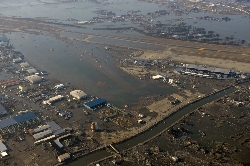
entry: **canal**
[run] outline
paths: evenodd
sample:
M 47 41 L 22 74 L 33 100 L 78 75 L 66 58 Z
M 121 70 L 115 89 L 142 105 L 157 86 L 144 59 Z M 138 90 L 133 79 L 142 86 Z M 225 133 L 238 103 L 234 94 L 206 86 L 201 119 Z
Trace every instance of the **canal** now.
M 213 94 L 209 96 L 197 101 L 190 104 L 183 108 L 182 108 L 175 113 L 166 118 L 158 124 L 153 127 L 145 132 L 138 135 L 133 138 L 120 143 L 115 146 L 119 151 L 121 151 L 125 150 L 145 141 L 146 141 L 151 138 L 158 134 L 167 128 L 168 128 L 173 124 L 179 120 L 184 116 L 190 113 L 196 109 L 206 104 L 216 100 L 220 98 L 237 90 L 235 87 L 231 87 L 221 91 Z M 95 153 L 90 154 L 79 159 L 69 164 L 72 166 L 86 165 L 90 163 L 109 156 L 112 155 L 103 149 Z M 245 83 L 242 83 L 249 85 L 249 82 Z

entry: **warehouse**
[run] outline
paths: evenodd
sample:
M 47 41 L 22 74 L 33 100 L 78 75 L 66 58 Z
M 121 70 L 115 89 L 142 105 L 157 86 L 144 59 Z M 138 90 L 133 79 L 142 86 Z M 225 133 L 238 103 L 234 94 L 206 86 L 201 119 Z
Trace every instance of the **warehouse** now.
M 93 100 L 84 104 L 85 107 L 91 110 L 93 110 L 98 107 L 103 105 L 107 102 L 106 101 L 100 98 Z
M 50 126 L 48 125 L 42 125 L 44 126 L 39 126 L 39 127 L 33 130 L 33 132 L 34 134 L 48 129 Z
M 41 79 L 43 78 L 37 75 L 30 75 L 32 76 L 28 76 L 24 78 L 30 82 L 30 83 L 34 84 L 42 82 L 43 79 Z
M 50 130 L 47 130 L 43 131 L 33 135 L 34 139 L 37 141 L 38 140 L 46 137 L 52 135 L 52 131 Z
M 87 98 L 87 94 L 84 92 L 80 90 L 73 90 L 75 91 L 71 91 L 70 94 L 71 96 L 79 100 L 82 99 L 83 99 Z
M 16 126 L 21 125 L 26 122 L 32 120 L 39 120 L 37 116 L 32 112 L 27 112 L 29 113 L 20 114 L 11 118 L 7 118 L 7 119 L 0 120 L 0 130 L 3 134 L 6 129 L 7 133 L 9 128 L 10 129 L 12 126 Z

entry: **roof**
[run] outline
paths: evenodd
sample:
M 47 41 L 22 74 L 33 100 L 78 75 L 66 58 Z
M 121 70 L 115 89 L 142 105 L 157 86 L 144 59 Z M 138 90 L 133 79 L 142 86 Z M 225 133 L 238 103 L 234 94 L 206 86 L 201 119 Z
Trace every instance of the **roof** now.
M 29 67 L 30 66 L 29 63 L 25 62 L 19 64 L 21 65 L 19 66 L 24 67 Z
M 3 152 L 7 150 L 7 147 L 2 143 L 4 142 L 0 141 L 0 151 Z
M 7 113 L 7 112 L 5 108 L 0 104 L 0 115 L 8 114 Z
M 17 123 L 21 123 L 26 121 L 30 121 L 29 120 L 37 118 L 37 117 L 33 112 L 29 112 L 24 114 L 20 114 L 18 115 L 13 117 L 13 118 Z
M 69 153 L 64 153 L 66 154 L 63 154 L 57 157 L 60 158 L 62 160 L 66 159 L 70 157 Z
M 92 101 L 85 103 L 84 105 L 90 108 L 92 108 L 101 104 L 105 103 L 106 101 L 100 98 L 99 98 L 97 99 L 96 99 Z
M 29 82 L 33 83 L 37 83 L 42 81 L 42 77 L 41 77 L 37 75 L 33 75 L 25 77 Z
M 31 74 L 33 74 L 37 72 L 37 70 L 33 68 L 29 69 L 26 71 Z
M 70 94 L 71 95 L 74 97 L 78 98 L 78 99 L 86 97 L 88 95 L 86 93 L 80 90 L 73 90 L 75 91 L 71 91 Z
M 0 128 L 4 128 L 15 124 L 17 123 L 13 118 L 10 118 L 6 119 L 0 120 Z
M 44 125 L 39 127 L 35 129 L 34 128 L 34 133 L 36 133 L 47 129 L 51 126 L 47 125 Z
M 62 133 L 64 133 L 64 129 L 61 128 L 58 124 L 53 121 L 49 122 L 47 122 L 45 123 L 51 127 L 49 129 L 54 133 L 52 134 L 58 135 Z
M 65 97 L 61 95 L 57 95 L 57 96 L 52 97 L 47 100 L 43 101 L 44 104 L 49 104 L 54 102 L 58 100 L 60 100 L 64 98 Z
M 63 146 L 60 142 L 60 141 L 56 139 L 55 141 L 54 139 L 55 144 L 60 148 L 64 147 Z
M 50 130 L 45 130 L 47 131 L 40 132 L 38 133 L 33 135 L 34 139 L 37 140 L 45 137 L 46 136 L 53 134 L 52 133 L 52 131 Z

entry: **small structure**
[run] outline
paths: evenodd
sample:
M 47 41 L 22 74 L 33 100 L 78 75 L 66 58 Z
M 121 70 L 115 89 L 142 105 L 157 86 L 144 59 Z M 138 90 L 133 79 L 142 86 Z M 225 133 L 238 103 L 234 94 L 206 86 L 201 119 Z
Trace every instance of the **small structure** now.
M 63 154 L 59 156 L 58 157 L 58 161 L 61 162 L 62 162 L 70 158 L 70 154 L 68 153 L 64 153 L 66 154 Z
M 30 75 L 32 76 L 28 76 L 24 78 L 30 82 L 30 83 L 34 84 L 42 82 L 43 79 L 41 79 L 43 78 L 37 75 Z
M 34 74 L 37 73 L 37 70 L 33 68 L 31 68 L 26 71 L 30 74 Z
M 157 76 L 152 76 L 153 81 L 154 80 L 162 79 L 165 78 L 161 75 L 155 75 Z
M 73 90 L 75 91 L 71 91 L 70 94 L 72 96 L 75 98 L 79 99 L 78 100 L 87 98 L 87 94 L 84 92 L 80 90 Z
M 27 68 L 30 67 L 30 64 L 26 62 L 22 62 L 24 63 L 20 63 L 20 66 L 23 70 L 23 68 Z
M 65 87 L 63 84 L 58 84 L 60 85 L 57 85 L 53 88 L 57 89 L 61 89 Z
M 23 62 L 23 58 L 22 60 L 19 56 L 19 58 L 13 59 L 13 63 L 18 63 Z
M 92 132 L 93 130 L 93 132 L 98 130 L 99 129 L 98 124 L 97 122 L 92 122 L 90 128 Z
M 174 80 L 173 79 L 169 79 L 169 82 L 167 83 L 172 84 L 174 83 Z
M 23 91 L 27 91 L 28 89 L 28 87 L 27 86 L 19 85 L 19 90 L 23 92 Z
M 103 105 L 107 102 L 106 101 L 100 98 L 93 100 L 84 104 L 85 107 L 91 110 L 93 110 L 98 107 Z

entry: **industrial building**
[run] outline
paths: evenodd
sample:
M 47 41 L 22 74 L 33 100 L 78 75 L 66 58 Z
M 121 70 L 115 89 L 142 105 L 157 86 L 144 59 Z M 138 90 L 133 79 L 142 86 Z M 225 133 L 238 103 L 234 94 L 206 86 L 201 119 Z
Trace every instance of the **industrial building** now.
M 33 75 L 25 77 L 26 80 L 33 84 L 39 83 L 42 82 L 43 79 L 41 79 L 43 78 L 37 75 Z
M 55 102 L 63 99 L 65 97 L 61 95 L 56 95 L 58 96 L 53 96 L 55 97 L 50 98 L 47 100 L 43 101 L 43 104 L 47 104 L 50 105 Z
M 199 71 L 204 73 L 219 74 L 225 75 L 228 76 L 235 74 L 234 73 L 232 70 L 220 68 L 214 67 L 210 67 L 202 65 L 190 64 L 186 64 L 186 69 L 195 71 Z
M 39 120 L 39 118 L 32 112 L 28 112 L 26 113 L 17 115 L 13 117 L 1 120 L 0 121 L 0 133 L 10 132 L 9 131 L 13 128 L 11 127 L 16 128 L 16 126 L 19 126 L 26 123 L 26 122 L 35 120 Z
M 84 104 L 85 107 L 91 110 L 93 110 L 98 107 L 101 106 L 103 106 L 106 102 L 106 101 L 100 98 L 97 98 L 97 99 L 90 101 Z
M 75 91 L 71 91 L 70 94 L 71 96 L 79 100 L 82 99 L 83 99 L 87 98 L 87 94 L 84 92 L 80 90 L 73 90 Z
M 41 126 L 37 127 L 39 128 L 33 129 L 33 138 L 36 140 L 35 144 L 40 143 L 40 142 L 49 140 L 56 137 L 57 136 L 65 132 L 65 130 L 61 128 L 58 124 L 53 121 L 49 122 L 46 122 L 46 125 Z M 48 139 L 49 138 L 51 139 Z

